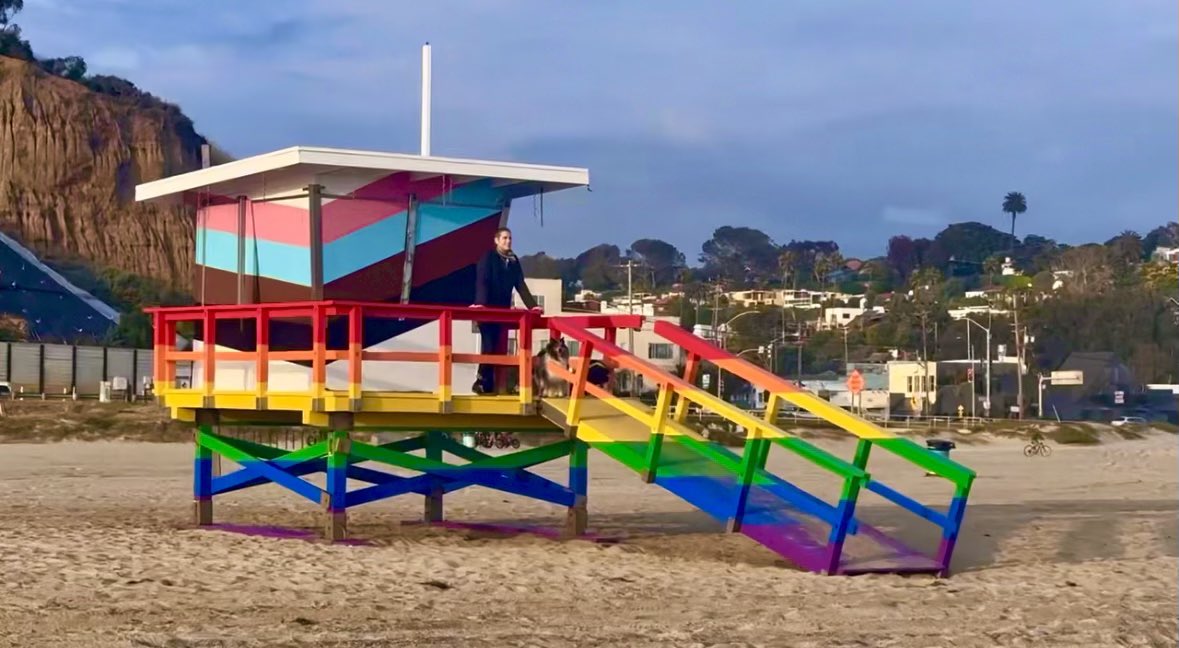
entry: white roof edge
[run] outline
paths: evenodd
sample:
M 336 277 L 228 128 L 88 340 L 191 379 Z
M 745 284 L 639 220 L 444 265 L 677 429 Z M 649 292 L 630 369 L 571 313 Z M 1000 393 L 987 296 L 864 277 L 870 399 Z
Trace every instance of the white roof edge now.
M 300 164 L 316 166 L 330 166 L 494 178 L 562 185 L 570 187 L 589 185 L 589 171 L 581 168 L 441 157 L 423 157 L 418 155 L 357 150 L 295 146 L 137 185 L 136 190 L 136 201 L 146 201 Z
M 158 198 L 255 174 L 262 173 L 297 164 L 299 157 L 299 147 L 290 147 L 271 152 L 160 179 L 136 185 L 136 202 Z

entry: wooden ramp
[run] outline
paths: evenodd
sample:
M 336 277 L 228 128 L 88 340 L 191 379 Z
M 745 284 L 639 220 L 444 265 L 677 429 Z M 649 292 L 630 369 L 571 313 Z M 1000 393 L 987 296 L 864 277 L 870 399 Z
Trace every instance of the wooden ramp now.
M 651 408 L 634 399 L 622 399 L 613 404 L 597 399 L 586 399 L 582 404 L 581 419 L 575 430 L 577 438 L 641 474 L 655 473 L 647 479 L 693 505 L 714 519 L 747 536 L 803 568 L 813 571 L 850 574 L 873 571 L 934 573 L 940 569 L 939 563 L 887 536 L 883 532 L 852 520 L 846 539 L 834 554 L 839 566 L 830 570 L 832 529 L 839 524 L 844 501 L 834 506 L 764 469 L 755 470 L 749 486 L 742 485 L 743 457 L 719 444 L 708 441 L 684 425 L 669 420 L 653 471 L 650 462 L 651 430 L 635 415 L 653 413 Z M 540 413 L 557 425 L 563 424 L 570 408 L 568 399 L 543 399 Z

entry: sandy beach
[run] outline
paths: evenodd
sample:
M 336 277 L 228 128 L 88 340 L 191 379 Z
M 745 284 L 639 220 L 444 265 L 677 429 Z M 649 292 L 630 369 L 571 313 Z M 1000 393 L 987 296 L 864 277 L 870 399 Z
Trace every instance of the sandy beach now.
M 624 538 L 621 543 L 561 542 L 530 535 L 503 538 L 470 531 L 397 524 L 421 516 L 422 498 L 413 496 L 358 508 L 351 515 L 352 533 L 368 543 L 351 547 L 190 527 L 191 445 L 178 443 L 84 442 L 0 445 L 0 645 L 7 646 L 618 646 L 1069 646 L 1175 646 L 1179 523 L 1176 436 L 1160 435 L 1087 447 L 1056 446 L 1051 458 L 1024 458 L 1014 439 L 959 446 L 954 456 L 979 472 L 951 577 L 825 577 L 797 571 L 745 537 L 724 534 L 707 517 L 598 453 L 590 456 L 590 527 L 599 536 Z M 271 485 L 216 499 L 216 522 L 311 529 L 321 522 L 318 508 Z M 446 516 L 461 521 L 560 525 L 564 510 L 488 490 L 471 489 L 447 497 Z M 948 486 L 882 454 L 872 459 L 871 472 L 903 492 L 941 506 L 949 500 Z M 935 541 L 934 527 L 869 495 L 861 499 L 865 519 Z M 837 487 L 776 452 L 770 466 L 829 498 Z M 816 441 L 850 458 L 850 441 Z M 555 462 L 537 472 L 563 479 L 565 465 Z

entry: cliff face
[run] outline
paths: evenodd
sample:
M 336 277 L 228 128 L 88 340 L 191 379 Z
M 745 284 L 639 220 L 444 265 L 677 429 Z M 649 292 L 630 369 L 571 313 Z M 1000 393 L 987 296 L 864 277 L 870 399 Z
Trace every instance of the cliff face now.
M 0 56 L 0 228 L 42 257 L 81 259 L 96 267 L 110 267 L 163 280 L 170 285 L 187 289 L 193 254 L 194 221 L 191 211 L 182 207 L 162 208 L 134 203 L 135 184 L 199 168 L 202 139 L 179 111 L 146 101 L 95 93 L 77 83 L 49 75 L 23 61 Z

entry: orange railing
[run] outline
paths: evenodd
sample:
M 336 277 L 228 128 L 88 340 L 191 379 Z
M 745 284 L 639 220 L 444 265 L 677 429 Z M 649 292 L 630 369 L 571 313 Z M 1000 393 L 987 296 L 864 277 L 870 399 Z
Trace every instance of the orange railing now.
M 195 391 L 176 388 L 177 362 L 200 362 L 204 375 L 199 391 L 207 398 L 216 395 L 216 368 L 218 361 L 255 362 L 255 397 L 266 398 L 270 361 L 311 362 L 311 398 L 324 398 L 328 362 L 348 361 L 348 400 L 359 400 L 363 394 L 363 361 L 438 363 L 439 368 L 438 395 L 441 411 L 448 411 L 452 396 L 452 374 L 454 363 L 485 364 L 519 369 L 519 397 L 522 403 L 532 402 L 532 347 L 534 331 L 546 329 L 549 319 L 535 312 L 509 309 L 327 300 L 329 301 L 145 308 L 154 319 L 154 375 L 158 394 Z M 434 351 L 377 351 L 364 349 L 364 322 L 375 319 L 393 319 L 439 323 L 438 349 Z M 517 349 L 513 354 L 453 353 L 453 323 L 461 321 L 501 324 L 517 331 Z M 271 328 L 275 322 L 303 321 L 310 326 L 311 349 L 271 350 Z M 604 329 L 608 337 L 614 337 L 618 328 L 636 328 L 641 325 L 641 316 L 586 315 L 561 318 L 584 328 Z M 218 350 L 217 325 L 233 321 L 253 324 L 253 340 L 236 339 L 236 343 L 249 342 L 252 350 Z M 183 351 L 176 349 L 177 325 L 189 321 L 199 325 L 203 348 L 198 351 Z M 347 349 L 329 348 L 328 325 L 331 318 L 347 318 Z M 502 386 L 505 372 L 498 372 L 497 383 Z

